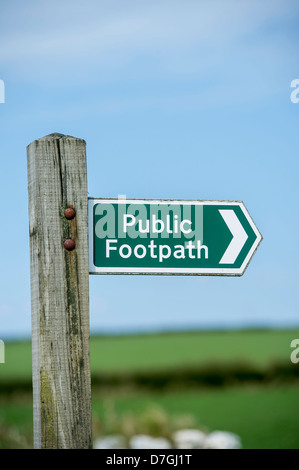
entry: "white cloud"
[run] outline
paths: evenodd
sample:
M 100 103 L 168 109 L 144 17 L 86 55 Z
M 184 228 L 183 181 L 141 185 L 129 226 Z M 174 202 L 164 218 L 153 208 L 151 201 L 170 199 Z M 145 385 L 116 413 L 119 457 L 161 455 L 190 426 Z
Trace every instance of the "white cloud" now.
M 59 2 L 55 0 L 51 2 L 28 2 L 24 3 L 19 1 L 17 10 L 12 3 L 3 8 L 2 15 L 0 60 L 3 65 L 15 65 L 26 62 L 28 70 L 42 66 L 49 70 L 53 64 L 63 69 L 75 63 L 79 66 L 102 64 L 107 67 L 109 64 L 115 68 L 137 56 L 147 54 L 159 57 L 168 64 L 183 61 L 182 65 L 194 67 L 194 56 L 201 58 L 203 67 L 208 63 L 228 53 L 231 47 L 238 47 L 248 36 L 257 33 L 262 26 L 274 20 L 290 19 L 294 15 L 295 3 L 291 0 L 287 1 L 227 0 L 200 1 L 191 0 L 113 1 Z
M 125 111 L 129 109 L 146 109 L 187 110 L 247 103 L 275 96 L 284 87 L 289 87 L 289 77 L 285 77 L 297 57 L 296 45 L 290 33 L 284 34 L 288 25 L 299 13 L 298 4 L 293 0 L 263 0 L 144 0 L 68 1 L 29 1 L 25 3 L 19 1 L 1 6 L 0 29 L 0 61 L 7 76 L 22 86 L 30 85 L 29 93 L 38 93 L 39 87 L 43 90 L 66 90 L 71 93 L 76 93 L 76 105 L 84 100 L 79 114 L 84 115 L 91 108 L 105 114 Z M 68 108 L 64 99 L 64 114 Z M 74 105 L 68 106 L 71 114 Z

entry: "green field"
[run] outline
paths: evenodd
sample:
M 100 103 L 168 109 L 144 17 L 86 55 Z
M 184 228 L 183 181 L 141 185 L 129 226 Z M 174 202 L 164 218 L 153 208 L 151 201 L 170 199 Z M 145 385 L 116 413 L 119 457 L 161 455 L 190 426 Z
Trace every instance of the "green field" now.
M 111 414 L 113 414 L 114 427 L 113 431 L 118 431 L 121 422 L 127 422 L 127 427 L 139 418 L 150 414 L 155 415 L 154 411 L 158 410 L 158 415 L 163 417 L 167 415 L 170 422 L 177 423 L 182 422 L 189 423 L 191 418 L 192 426 L 202 427 L 208 430 L 223 430 L 233 432 L 239 435 L 242 440 L 242 447 L 252 449 L 299 449 L 299 385 L 294 385 L 276 387 L 247 387 L 202 391 L 175 391 L 168 393 L 138 394 L 104 396 L 94 395 L 92 402 L 94 429 L 94 439 L 98 436 L 100 429 L 109 430 L 109 418 L 111 427 Z M 32 402 L 22 399 L 18 401 L 0 401 L 0 448 L 19 448 L 32 446 Z
M 92 336 L 90 343 L 91 367 L 92 373 L 112 371 L 125 371 L 163 368 L 176 368 L 182 366 L 203 364 L 209 362 L 219 362 L 244 361 L 263 366 L 275 361 L 284 361 L 289 362 L 291 353 L 290 344 L 293 338 L 299 338 L 299 329 L 293 330 L 264 330 L 205 332 L 172 333 L 106 337 Z M 23 342 L 8 342 L 5 346 L 5 364 L 0 364 L 0 378 L 13 377 L 22 378 L 31 376 L 31 344 L 28 340 Z
M 207 387 L 172 384 L 170 388 L 150 389 L 126 386 L 93 387 L 92 404 L 95 439 L 100 434 L 135 428 L 140 432 L 151 432 L 144 423 L 157 429 L 163 425 L 164 434 L 175 428 L 179 422 L 185 422 L 185 426 L 203 427 L 209 430 L 224 430 L 233 432 L 241 436 L 243 448 L 299 448 L 299 382 L 297 378 L 291 380 L 287 379 L 260 383 L 245 382 L 241 385 Z M 266 330 L 209 332 L 191 332 L 105 337 L 91 337 L 91 369 L 94 377 L 101 377 L 101 373 L 128 374 L 138 371 L 148 375 L 170 371 L 175 374 L 190 367 L 206 366 L 213 363 L 219 365 L 219 370 L 225 370 L 225 366 L 233 363 L 250 364 L 268 370 L 273 363 L 284 363 L 297 370 L 299 364 L 290 364 L 291 341 L 299 336 L 299 329 L 287 330 Z M 0 365 L 0 449 L 32 447 L 32 403 L 31 388 L 9 393 L 1 392 L 1 381 L 14 383 L 31 380 L 31 342 L 6 342 L 5 347 L 5 363 Z
M 284 386 L 276 388 L 243 387 L 204 391 L 183 391 L 161 394 L 157 393 L 148 395 L 144 394 L 122 398 L 118 396 L 115 400 L 115 409 L 117 416 L 130 413 L 139 416 L 151 409 L 157 407 L 166 411 L 171 418 L 179 417 L 184 418 L 193 417 L 196 425 L 205 428 L 210 431 L 217 430 L 224 430 L 236 433 L 241 437 L 243 448 L 299 448 L 299 385 L 294 386 Z M 93 408 L 94 417 L 103 418 L 104 414 L 103 402 L 94 399 Z

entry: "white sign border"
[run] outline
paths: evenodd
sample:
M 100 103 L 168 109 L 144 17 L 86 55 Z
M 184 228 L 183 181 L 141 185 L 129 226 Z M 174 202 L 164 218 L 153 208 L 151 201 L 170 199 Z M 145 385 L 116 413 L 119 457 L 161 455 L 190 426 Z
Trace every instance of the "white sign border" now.
M 89 274 L 111 275 L 109 274 L 122 275 L 185 275 L 226 276 L 242 276 L 244 273 L 252 257 L 257 249 L 263 238 L 253 221 L 247 209 L 242 201 L 210 200 L 156 199 L 145 199 L 107 198 L 98 198 L 88 197 L 88 215 L 89 259 Z M 93 229 L 94 225 L 93 216 L 93 208 L 96 203 L 127 204 L 157 204 L 178 205 L 182 204 L 189 205 L 226 205 L 239 206 L 257 237 L 242 264 L 240 268 L 149 268 L 132 268 L 128 267 L 124 268 L 116 268 L 99 267 L 95 266 L 93 260 L 94 248 Z

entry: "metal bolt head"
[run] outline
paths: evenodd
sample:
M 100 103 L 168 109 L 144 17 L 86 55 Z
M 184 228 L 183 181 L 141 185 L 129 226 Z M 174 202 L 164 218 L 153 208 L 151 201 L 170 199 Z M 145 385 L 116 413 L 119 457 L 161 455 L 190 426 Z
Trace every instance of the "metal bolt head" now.
M 65 217 L 69 220 L 71 220 L 76 216 L 76 212 L 75 209 L 70 207 L 70 208 L 65 209 L 64 213 Z
M 69 238 L 70 239 L 66 239 L 64 243 L 64 248 L 68 251 L 72 251 L 75 247 L 75 242 L 74 240 Z

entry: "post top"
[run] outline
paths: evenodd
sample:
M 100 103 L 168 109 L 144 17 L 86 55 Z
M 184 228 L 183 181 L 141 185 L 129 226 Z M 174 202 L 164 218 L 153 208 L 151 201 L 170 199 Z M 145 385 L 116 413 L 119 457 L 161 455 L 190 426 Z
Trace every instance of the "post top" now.
M 35 140 L 31 143 L 36 142 L 46 141 L 59 140 L 73 140 L 80 141 L 86 143 L 84 139 L 79 138 L 68 135 L 66 135 L 59 133 L 55 132 L 55 133 L 50 134 Z

